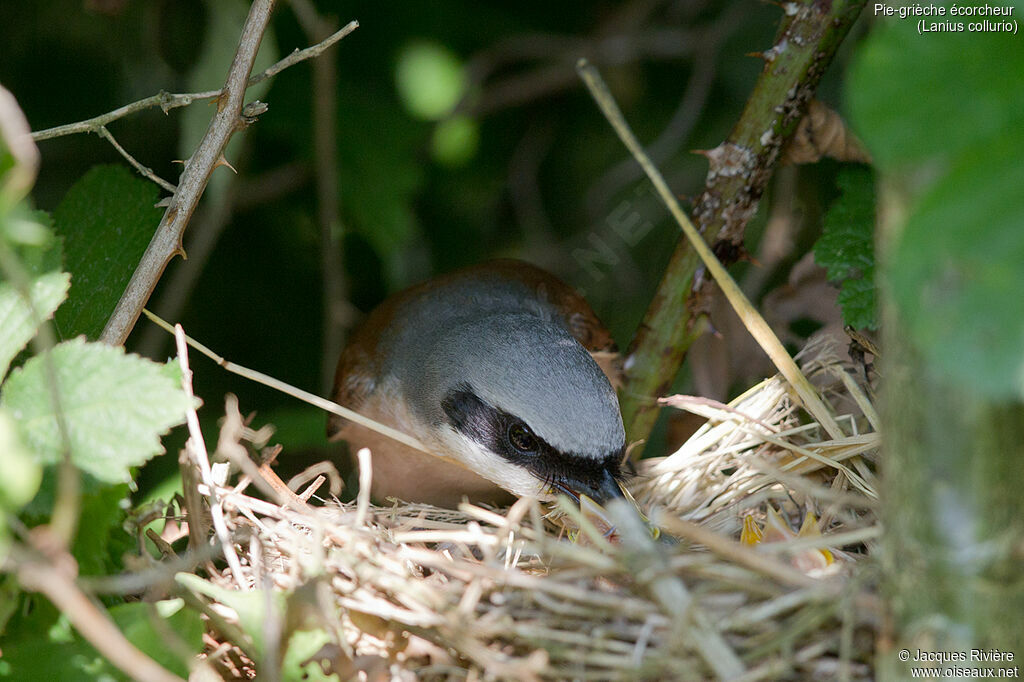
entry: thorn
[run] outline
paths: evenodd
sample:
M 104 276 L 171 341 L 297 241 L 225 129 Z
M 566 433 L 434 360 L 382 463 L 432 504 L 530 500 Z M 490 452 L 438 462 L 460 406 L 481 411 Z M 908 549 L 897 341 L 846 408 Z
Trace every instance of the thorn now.
M 757 58 L 761 59 L 765 61 L 771 61 L 770 56 L 765 53 L 761 51 L 757 51 L 753 52 L 747 52 L 744 56 Z
M 230 164 L 222 153 L 216 161 L 214 165 L 214 169 L 221 166 L 225 166 L 237 175 L 238 173 L 236 169 Z

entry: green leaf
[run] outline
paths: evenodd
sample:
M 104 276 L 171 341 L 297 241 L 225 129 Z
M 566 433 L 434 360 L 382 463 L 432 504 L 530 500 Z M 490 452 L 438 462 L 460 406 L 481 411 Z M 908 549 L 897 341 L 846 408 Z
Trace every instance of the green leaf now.
M 160 199 L 157 186 L 134 175 L 132 171 L 122 166 L 98 166 L 87 172 L 68 192 L 53 215 L 57 232 L 63 238 L 66 266 L 72 276 L 72 285 L 68 301 L 56 314 L 56 324 L 63 338 L 84 334 L 91 339 L 97 339 L 117 303 L 160 221 L 162 210 L 153 206 Z
M 213 584 L 193 574 L 180 573 L 175 576 L 175 580 L 184 587 L 234 609 L 238 617 L 238 625 L 252 641 L 252 647 L 243 642 L 234 642 L 252 655 L 261 657 L 265 650 L 265 623 L 268 616 L 268 606 L 276 613 L 275 617 L 282 618 L 286 607 L 286 594 L 279 591 L 273 591 L 268 594 L 266 590 L 258 590 L 247 592 L 226 589 Z
M 125 531 L 122 525 L 127 513 L 120 503 L 127 498 L 129 492 L 127 483 L 112 486 L 108 485 L 87 493 L 83 492 L 78 527 L 71 552 L 78 564 L 79 574 L 84 576 L 112 574 L 122 570 L 121 558 L 124 553 L 132 551 L 133 538 Z
M 882 22 L 862 46 L 851 69 L 847 93 L 853 125 L 884 173 L 889 241 L 884 278 L 895 309 L 909 333 L 909 342 L 925 358 L 930 370 L 964 388 L 997 399 L 1020 399 L 1024 394 L 1024 222 L 1024 165 L 1024 88 L 1020 88 L 1020 74 L 1024 72 L 1024 42 L 998 32 L 953 32 L 917 37 L 913 22 Z
M 877 290 L 875 280 L 875 267 L 865 269 L 862 277 L 843 281 L 837 300 L 843 314 L 844 324 L 857 329 L 876 329 L 878 325 L 877 314 Z
M 840 194 L 831 205 L 824 219 L 823 233 L 814 248 L 815 260 L 826 269 L 829 281 L 841 283 L 839 302 L 842 309 L 845 323 L 856 328 L 876 328 L 874 270 L 875 263 L 874 244 L 875 209 L 874 174 L 868 166 L 853 165 L 842 167 L 836 179 Z
M 162 366 L 137 356 L 125 354 L 123 350 L 98 343 L 87 343 L 80 338 L 59 345 L 48 353 L 56 369 L 61 405 L 70 441 L 72 459 L 82 470 L 107 483 L 125 482 L 130 479 L 129 470 L 163 451 L 159 437 L 171 427 L 184 421 L 188 401 L 184 393 Z M 0 397 L 0 406 L 7 408 L 18 422 L 24 440 L 46 464 L 61 459 L 62 441 L 50 395 L 44 356 L 37 356 L 11 374 Z
M 893 250 L 888 280 L 892 296 L 914 339 L 918 342 L 929 364 L 963 385 L 977 388 L 994 397 L 1024 396 L 1024 198 L 1024 166 L 1020 161 L 1024 152 L 1024 133 L 1003 137 L 1002 146 L 964 155 L 945 177 L 931 186 L 915 205 Z
M 9 621 L 16 612 L 21 604 L 21 589 L 16 576 L 10 573 L 0 575 L 0 638 L 4 635 Z M 0 530 L 1 533 L 6 531 Z
M 1024 71 L 1024 42 L 1002 32 L 958 32 L 918 36 L 915 21 L 878 21 L 868 40 L 860 46 L 850 73 L 847 98 L 855 130 L 870 150 L 876 165 L 889 172 L 907 164 L 934 161 L 942 163 L 977 145 L 989 143 L 1008 130 L 1024 125 L 1024 89 L 1021 85 L 1021 75 Z M 963 2 L 960 6 L 977 5 L 981 3 Z M 970 18 L 956 17 L 966 23 Z
M 54 234 L 52 217 L 45 211 L 31 210 L 23 203 L 15 207 L 7 214 L 0 217 L 0 241 L 5 241 L 19 263 L 30 276 L 37 276 L 61 270 L 63 266 L 62 242 Z M 6 280 L 4 273 L 0 272 L 0 281 Z
M 338 674 L 324 674 L 324 668 L 320 663 L 321 654 L 333 641 L 332 637 L 323 629 L 306 630 L 293 632 L 288 642 L 288 647 L 282 662 L 282 679 L 288 682 L 340 682 L 341 678 Z
M 333 656 L 326 647 L 332 640 L 330 635 L 319 626 L 319 619 L 308 614 L 319 609 L 315 583 L 307 583 L 290 592 L 273 591 L 268 593 L 262 590 L 243 592 L 222 588 L 193 574 L 179 573 L 174 578 L 183 586 L 229 607 L 237 613 L 239 627 L 251 639 L 252 645 L 236 642 L 250 655 L 261 659 L 265 654 L 265 624 L 268 617 L 276 618 L 286 626 L 282 636 L 286 643 L 281 663 L 284 681 L 333 681 L 339 679 L 338 675 L 324 673 L 319 660 Z M 268 608 L 274 612 L 272 616 L 268 612 Z
M 29 286 L 31 308 L 14 285 L 7 282 L 0 282 L 0 328 L 3 332 L 0 336 L 0 381 L 2 381 L 12 360 L 33 337 L 42 321 L 49 319 L 60 304 L 67 296 L 70 280 L 68 273 L 53 272 L 33 279 Z
M 114 606 L 108 610 L 115 623 L 130 642 L 169 671 L 183 677 L 188 677 L 189 671 L 187 663 L 175 648 L 168 644 L 174 638 L 184 651 L 194 655 L 202 650 L 203 623 L 198 613 L 186 608 L 181 598 L 158 602 L 154 605 L 137 602 Z

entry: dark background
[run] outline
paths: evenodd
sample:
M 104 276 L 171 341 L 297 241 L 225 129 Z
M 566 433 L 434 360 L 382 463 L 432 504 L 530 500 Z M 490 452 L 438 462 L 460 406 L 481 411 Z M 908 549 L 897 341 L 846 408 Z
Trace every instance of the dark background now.
M 499 255 L 522 258 L 546 267 L 585 292 L 622 347 L 628 345 L 679 233 L 573 72 L 576 58 L 587 55 L 599 66 L 640 140 L 655 145 L 657 161 L 679 197 L 696 197 L 703 185 L 707 162 L 692 150 L 710 149 L 723 140 L 739 115 L 762 65 L 751 53 L 769 48 L 782 12 L 770 3 L 681 1 L 472 3 L 444 0 L 437 2 L 317 2 L 319 13 L 342 24 L 357 18 L 361 27 L 327 54 L 336 64 L 338 190 L 343 267 L 354 321 L 390 293 L 430 275 Z M 191 259 L 172 263 L 149 305 L 158 311 L 176 301 L 185 330 L 227 358 L 322 394 L 336 354 L 321 351 L 323 291 L 311 121 L 314 96 L 310 62 L 281 72 L 258 96 L 270 109 L 235 142 L 228 158 L 240 173 L 221 168 L 185 240 Z M 184 92 L 221 87 L 241 23 L 228 20 L 231 11 L 244 18 L 246 3 L 224 0 L 57 0 L 0 4 L 5 46 L 0 61 L 0 81 L 16 95 L 34 130 L 85 119 L 162 90 Z M 780 171 L 748 233 L 748 249 L 757 256 L 768 217 L 781 204 L 787 240 L 779 255 L 735 268 L 756 303 L 780 289 L 798 301 L 784 322 L 794 350 L 809 333 L 835 320 L 828 286 L 801 289 L 791 270 L 820 232 L 822 206 L 832 197 L 835 166 L 827 163 Z M 459 111 L 470 117 L 479 131 L 478 144 L 461 163 L 444 162 L 431 149 L 437 123 L 414 116 L 396 87 L 396 68 L 405 49 L 424 43 L 448 52 L 471 74 Z M 226 392 L 238 394 L 243 413 L 257 411 L 256 424 L 274 423 L 287 453 L 323 446 L 323 415 L 282 395 L 235 377 L 194 355 L 196 393 L 205 399 L 204 421 L 216 421 Z M 160 176 L 174 182 L 196 134 L 214 112 L 206 101 L 167 113 L 152 108 L 109 125 L 119 142 Z M 772 370 L 757 356 L 735 350 L 745 336 L 725 315 L 714 322 L 719 338 L 696 347 L 676 387 L 725 399 Z M 125 163 L 106 141 L 90 134 L 41 141 L 42 169 L 34 194 L 38 207 L 52 211 L 75 181 L 94 164 Z M 312 43 L 287 2 L 280 2 L 265 46 L 276 44 L 276 58 Z M 172 354 L 170 339 L 143 320 L 129 339 L 128 347 L 161 360 Z M 859 33 L 856 28 L 818 94 L 834 107 L 844 62 Z M 197 257 L 193 239 L 207 229 L 222 229 L 208 258 Z M 182 268 L 190 270 L 192 289 L 171 284 Z M 629 244 L 614 228 L 623 224 L 638 226 Z M 174 468 L 170 458 L 159 458 L 155 466 Z

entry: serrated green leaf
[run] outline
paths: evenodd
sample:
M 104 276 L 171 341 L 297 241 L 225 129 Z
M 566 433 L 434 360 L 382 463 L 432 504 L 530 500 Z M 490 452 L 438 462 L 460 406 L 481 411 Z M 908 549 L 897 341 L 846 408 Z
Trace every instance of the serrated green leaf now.
M 163 451 L 159 437 L 171 427 L 184 421 L 188 401 L 181 387 L 169 378 L 161 366 L 138 356 L 126 355 L 122 349 L 98 343 L 88 343 L 80 338 L 57 345 L 49 354 L 55 366 L 62 408 L 70 441 L 72 458 L 76 465 L 102 482 L 115 483 L 130 480 L 129 470 Z M 0 405 L 8 409 L 17 421 L 24 441 L 45 463 L 57 462 L 61 457 L 62 443 L 52 402 L 43 355 L 28 361 L 23 368 L 14 371 L 4 385 Z
M 31 280 L 29 292 L 32 304 L 31 308 L 14 285 L 6 282 L 0 282 L 0 327 L 3 331 L 0 335 L 0 381 L 2 381 L 12 360 L 30 341 L 43 321 L 51 318 L 54 312 L 67 296 L 70 280 L 68 273 L 52 272 Z
M 825 216 L 822 235 L 814 247 L 815 261 L 826 268 L 828 279 L 841 284 L 839 300 L 845 323 L 856 328 L 876 328 L 874 269 L 875 261 L 874 244 L 875 211 L 874 174 L 868 166 L 852 165 L 841 168 L 836 181 L 841 193 L 830 206 Z
M 843 316 L 844 324 L 857 329 L 876 329 L 878 324 L 877 311 L 877 290 L 875 280 L 875 267 L 865 269 L 863 276 L 859 278 L 845 280 L 841 286 L 837 301 L 841 308 Z
M 116 305 L 160 221 L 162 210 L 153 206 L 159 199 L 159 191 L 156 185 L 142 179 L 123 166 L 97 166 L 86 173 L 68 192 L 54 213 L 56 232 L 63 238 L 66 268 L 72 274 L 72 285 L 67 303 L 56 314 L 56 326 L 64 339 L 84 333 L 89 339 L 97 339 Z

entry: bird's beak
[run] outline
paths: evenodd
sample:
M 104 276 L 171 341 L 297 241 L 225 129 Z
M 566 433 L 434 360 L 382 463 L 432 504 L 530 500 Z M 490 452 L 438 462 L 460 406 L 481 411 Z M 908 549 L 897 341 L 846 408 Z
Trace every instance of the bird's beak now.
M 610 498 L 606 498 L 604 504 L 599 503 L 583 493 L 580 497 L 581 510 L 585 517 L 591 520 L 606 537 L 614 541 L 618 536 L 618 530 L 604 505 Z M 619 494 L 613 497 L 625 499 L 635 510 L 650 531 L 653 538 L 658 539 L 660 535 L 660 529 L 651 523 L 631 494 L 622 485 L 617 485 Z
M 661 533 L 657 527 L 652 525 L 636 501 L 626 488 L 609 473 L 605 472 L 604 476 L 597 482 L 586 485 L 578 485 L 567 486 L 556 482 L 555 486 L 558 491 L 568 494 L 570 498 L 579 503 L 584 516 L 594 523 L 597 527 L 606 537 L 614 540 L 617 536 L 617 530 L 604 505 L 613 499 L 624 499 L 628 501 L 651 531 L 653 537 L 657 539 Z

